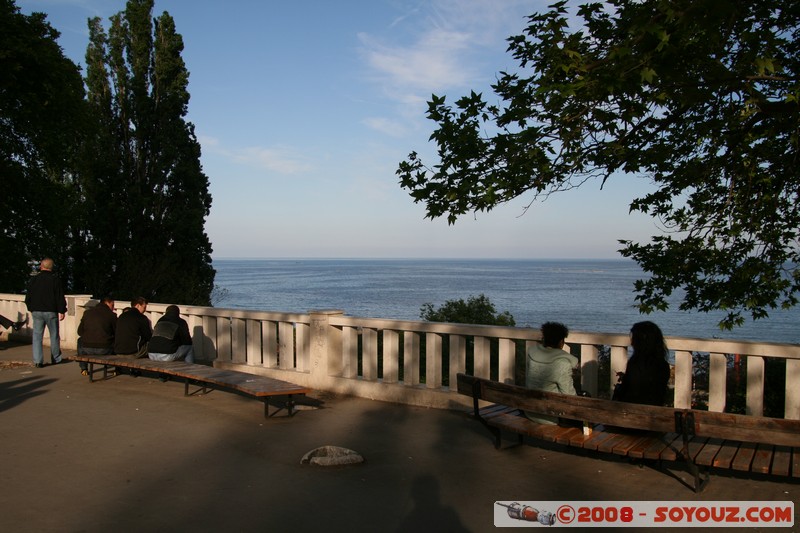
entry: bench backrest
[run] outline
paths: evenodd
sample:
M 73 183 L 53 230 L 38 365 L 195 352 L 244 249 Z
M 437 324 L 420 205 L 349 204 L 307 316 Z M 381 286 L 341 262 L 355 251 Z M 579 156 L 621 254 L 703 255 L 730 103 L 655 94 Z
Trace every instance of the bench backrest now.
M 501 404 L 541 414 L 579 420 L 632 429 L 666 432 L 676 432 L 676 417 L 691 420 L 689 432 L 698 436 L 753 442 L 761 442 L 787 446 L 800 446 L 800 421 L 724 413 L 717 413 L 698 410 L 646 405 L 546 392 L 462 374 L 457 375 L 458 393 L 489 402 Z

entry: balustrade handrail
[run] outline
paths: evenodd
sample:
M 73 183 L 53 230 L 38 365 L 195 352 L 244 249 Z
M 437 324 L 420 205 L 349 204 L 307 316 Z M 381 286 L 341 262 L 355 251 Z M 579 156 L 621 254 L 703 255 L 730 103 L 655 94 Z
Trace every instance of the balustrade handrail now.
M 455 392 L 455 374 L 470 369 L 475 375 L 505 381 L 519 381 L 519 362 L 527 346 L 541 339 L 538 329 L 498 326 L 445 323 L 347 316 L 342 310 L 312 310 L 308 314 L 178 305 L 192 332 L 197 360 L 276 377 L 319 389 L 343 392 L 391 401 L 439 407 L 463 406 L 465 400 Z M 674 353 L 674 406 L 692 407 L 701 391 L 695 385 L 694 353 L 709 354 L 708 409 L 724 412 L 729 399 L 726 383 L 730 368 L 729 355 L 735 355 L 745 362 L 747 387 L 746 414 L 761 415 L 764 411 L 765 358 L 785 359 L 785 418 L 800 418 L 800 345 L 741 340 L 666 337 L 667 346 Z M 568 348 L 580 358 L 582 386 L 592 394 L 607 394 L 613 386 L 616 372 L 625 370 L 629 334 L 571 331 L 567 340 Z M 74 349 L 77 343 L 77 327 L 86 307 L 95 303 L 88 295 L 69 295 L 67 319 L 62 324 L 62 346 Z M 0 294 L 0 313 L 18 320 L 28 313 L 22 295 Z M 169 304 L 150 303 L 147 311 L 152 321 L 158 320 Z M 601 382 L 599 371 L 602 362 L 609 367 Z M 600 356 L 601 349 L 611 353 L 605 364 Z

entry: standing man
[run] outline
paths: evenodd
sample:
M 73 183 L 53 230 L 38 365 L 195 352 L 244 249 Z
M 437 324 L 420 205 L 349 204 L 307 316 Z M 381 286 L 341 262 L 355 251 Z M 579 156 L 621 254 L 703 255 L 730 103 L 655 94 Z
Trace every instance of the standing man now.
M 147 307 L 147 300 L 141 296 L 131 300 L 131 307 L 123 311 L 117 321 L 114 346 L 114 352 L 118 355 L 125 355 L 134 356 L 138 358 L 147 357 L 147 350 L 148 342 L 152 336 L 152 328 L 150 320 L 145 314 Z
M 35 367 L 40 368 L 44 367 L 43 356 L 43 338 L 45 326 L 48 330 L 50 338 L 51 364 L 55 365 L 61 362 L 59 322 L 64 319 L 67 309 L 66 301 L 61 283 L 57 276 L 53 273 L 54 263 L 51 258 L 44 258 L 40 264 L 40 272 L 30 280 L 25 299 L 25 303 L 33 318 L 33 361 Z
M 77 330 L 79 336 L 78 345 L 78 353 L 85 355 L 108 355 L 113 353 L 117 318 L 114 299 L 109 296 L 105 296 L 93 307 L 85 311 Z M 88 376 L 88 363 L 80 362 L 81 375 Z

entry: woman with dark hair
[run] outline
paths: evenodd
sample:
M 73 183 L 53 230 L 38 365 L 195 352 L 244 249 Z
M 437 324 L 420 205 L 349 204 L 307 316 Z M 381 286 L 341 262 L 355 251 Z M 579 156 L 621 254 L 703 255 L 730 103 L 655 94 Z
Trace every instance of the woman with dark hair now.
M 633 349 L 633 353 L 627 363 L 625 373 L 620 373 L 620 382 L 615 388 L 612 400 L 651 405 L 664 405 L 670 373 L 670 366 L 667 360 L 668 351 L 661 331 L 657 325 L 649 321 L 635 323 L 631 330 L 631 345 Z

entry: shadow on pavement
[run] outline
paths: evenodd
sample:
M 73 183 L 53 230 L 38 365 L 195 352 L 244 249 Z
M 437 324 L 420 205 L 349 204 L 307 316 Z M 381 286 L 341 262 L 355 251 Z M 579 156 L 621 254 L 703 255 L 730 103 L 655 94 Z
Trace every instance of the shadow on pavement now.
M 23 378 L 13 381 L 0 383 L 0 413 L 19 405 L 27 400 L 46 393 L 43 388 L 57 381 L 52 378 L 45 378 L 41 376 Z

